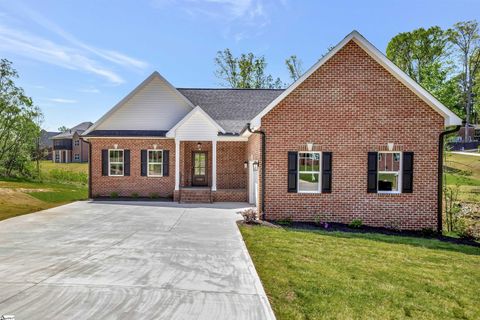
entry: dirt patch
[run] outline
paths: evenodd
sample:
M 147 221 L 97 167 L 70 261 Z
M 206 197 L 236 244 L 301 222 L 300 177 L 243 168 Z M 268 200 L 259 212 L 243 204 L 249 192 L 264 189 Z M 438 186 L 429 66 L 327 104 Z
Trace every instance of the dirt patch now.
M 44 202 L 31 196 L 24 192 L 18 189 L 14 189 L 0 188 L 0 204 L 5 205 L 15 205 L 38 206 L 43 206 Z M 26 191 L 36 191 L 38 190 L 32 189 L 23 189 Z
M 48 192 L 52 191 L 51 189 L 41 188 L 4 188 L 0 187 L 0 195 L 3 194 L 8 194 L 18 192 L 26 193 L 33 192 Z

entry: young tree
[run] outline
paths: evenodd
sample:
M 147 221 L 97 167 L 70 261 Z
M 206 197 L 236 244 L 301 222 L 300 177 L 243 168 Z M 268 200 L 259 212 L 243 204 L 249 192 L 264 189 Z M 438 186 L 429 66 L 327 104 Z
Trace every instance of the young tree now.
M 234 88 L 282 88 L 283 84 L 279 78 L 275 79 L 270 75 L 266 73 L 267 64 L 263 56 L 256 56 L 252 53 L 242 54 L 238 58 L 234 56 L 228 48 L 222 51 L 218 51 L 215 60 L 214 60 L 217 67 L 215 75 L 223 81 L 222 85 Z
M 477 21 L 466 21 L 457 23 L 452 28 L 448 30 L 449 39 L 456 48 L 458 53 L 461 70 L 460 80 L 464 107 L 465 111 L 465 119 L 467 129 L 470 122 L 474 104 L 474 94 L 477 77 L 479 76 L 480 64 L 480 41 L 479 26 Z M 467 139 L 468 130 L 465 130 L 465 139 Z
M 70 129 L 65 126 L 62 126 L 57 129 L 58 131 L 63 133 L 64 132 L 68 131 Z
M 35 106 L 30 98 L 26 96 L 22 88 L 16 86 L 14 79 L 19 77 L 16 70 L 12 68 L 12 63 L 5 59 L 1 59 L 0 62 L 0 175 L 10 176 L 14 174 L 26 175 L 30 174 L 32 156 L 36 151 L 37 140 L 40 133 L 40 129 L 38 122 L 41 116 L 40 110 Z
M 285 60 L 285 63 L 289 72 L 290 78 L 292 79 L 292 83 L 296 81 L 302 76 L 303 72 L 302 63 L 300 59 L 298 59 L 296 55 L 291 56 Z
M 421 28 L 408 32 L 401 33 L 392 38 L 388 44 L 386 52 L 388 58 L 407 74 L 435 96 L 444 104 L 458 113 L 462 113 L 459 107 L 459 95 L 458 80 L 453 74 L 453 67 L 452 62 L 449 58 L 449 46 L 447 33 L 438 26 L 434 26 L 427 29 Z

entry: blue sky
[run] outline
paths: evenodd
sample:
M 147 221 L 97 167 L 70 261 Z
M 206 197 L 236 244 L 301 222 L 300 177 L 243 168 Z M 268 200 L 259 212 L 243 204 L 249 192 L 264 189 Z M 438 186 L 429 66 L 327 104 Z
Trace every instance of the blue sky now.
M 14 0 L 0 0 L 0 57 L 10 59 L 20 74 L 19 83 L 45 114 L 44 129 L 55 130 L 62 125 L 69 127 L 83 121 L 95 121 L 129 92 L 154 70 L 158 71 L 176 87 L 219 87 L 220 83 L 214 74 L 215 66 L 213 60 L 218 50 L 229 48 L 236 54 L 250 51 L 267 58 L 269 73 L 288 82 L 288 75 L 284 63 L 286 57 L 295 54 L 302 60 L 305 70 L 326 52 L 328 47 L 334 45 L 355 28 L 383 52 L 390 38 L 400 32 L 435 25 L 446 28 L 458 21 L 480 19 L 480 0 L 439 0 L 341 1 L 245 0 L 108 0 L 44 0 L 40 1 Z

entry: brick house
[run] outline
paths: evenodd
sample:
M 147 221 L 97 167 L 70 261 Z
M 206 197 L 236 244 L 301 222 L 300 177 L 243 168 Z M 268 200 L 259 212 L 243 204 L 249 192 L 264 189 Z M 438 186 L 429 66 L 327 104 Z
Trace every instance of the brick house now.
M 81 139 L 81 134 L 87 130 L 93 124 L 90 122 L 83 122 L 66 131 L 58 134 L 50 138 L 53 142 L 53 152 L 52 161 L 58 163 L 85 162 L 87 162 L 89 158 L 89 147 L 87 143 Z
M 439 144 L 442 140 L 445 126 L 461 124 L 460 119 L 399 69 L 355 30 L 345 38 L 286 90 L 187 89 L 175 88 L 156 71 L 86 131 L 82 138 L 90 143 L 90 193 L 92 197 L 108 196 L 114 193 L 124 197 L 139 196 L 169 197 L 181 202 L 244 201 L 256 204 L 265 219 L 271 220 L 287 218 L 300 221 L 324 221 L 346 223 L 359 218 L 367 225 L 405 229 L 436 228 L 439 222 L 438 177 Z

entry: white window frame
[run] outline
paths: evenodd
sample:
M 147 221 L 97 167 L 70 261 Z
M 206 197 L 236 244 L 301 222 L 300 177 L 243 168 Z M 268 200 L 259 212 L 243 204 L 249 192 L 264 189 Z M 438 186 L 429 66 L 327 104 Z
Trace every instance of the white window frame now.
M 147 152 L 147 176 L 150 177 L 163 177 L 164 170 L 163 165 L 164 154 L 163 149 L 148 149 Z M 151 151 L 160 152 L 161 152 L 162 156 L 162 162 L 150 162 L 150 159 L 149 154 Z M 160 164 L 161 166 L 161 175 L 155 174 L 150 174 L 150 164 Z
M 124 176 L 125 171 L 124 158 L 124 149 L 108 149 L 108 175 L 111 176 Z M 110 159 L 110 151 L 122 151 L 122 161 L 120 162 L 111 162 Z M 111 174 L 111 164 L 122 164 L 122 174 L 120 175 L 115 174 Z
M 402 185 L 403 163 L 403 152 L 401 151 L 378 151 L 377 154 L 377 167 L 378 165 L 378 158 L 380 154 L 395 153 L 399 153 L 400 155 L 399 166 L 399 170 L 397 171 L 383 171 L 377 170 L 377 193 L 384 194 L 398 194 L 402 193 Z M 382 174 L 391 174 L 396 172 L 398 172 L 398 190 L 396 191 L 383 191 L 379 190 L 379 175 Z
M 321 193 L 322 177 L 322 152 L 316 151 L 298 151 L 297 154 L 297 193 L 299 193 L 316 194 Z M 300 154 L 302 154 L 303 153 L 315 153 L 319 154 L 319 171 L 301 171 L 300 168 Z M 318 184 L 318 190 L 314 191 L 301 191 L 300 188 L 300 173 L 318 173 L 319 177 Z
M 80 141 L 78 139 L 74 141 L 74 146 L 79 146 L 80 145 Z
M 56 150 L 55 151 L 55 162 L 60 162 L 60 151 Z
M 80 160 L 80 154 L 74 154 L 74 160 Z

